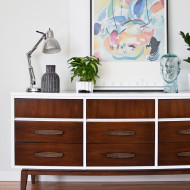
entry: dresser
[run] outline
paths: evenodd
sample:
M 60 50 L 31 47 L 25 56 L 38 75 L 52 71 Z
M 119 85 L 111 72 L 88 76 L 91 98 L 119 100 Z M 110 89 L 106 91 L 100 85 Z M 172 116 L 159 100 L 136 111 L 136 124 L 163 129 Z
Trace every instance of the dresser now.
M 190 93 L 186 92 L 182 92 L 177 94 L 153 93 L 144 92 L 134 93 L 130 92 L 112 93 L 105 93 L 97 92 L 89 94 L 83 94 L 72 92 L 65 92 L 61 93 L 11 93 L 12 111 L 12 167 L 17 168 L 22 168 L 21 177 L 21 190 L 26 190 L 27 179 L 28 175 L 32 175 L 32 182 L 35 183 L 35 175 L 111 175 L 156 174 L 190 174 Z

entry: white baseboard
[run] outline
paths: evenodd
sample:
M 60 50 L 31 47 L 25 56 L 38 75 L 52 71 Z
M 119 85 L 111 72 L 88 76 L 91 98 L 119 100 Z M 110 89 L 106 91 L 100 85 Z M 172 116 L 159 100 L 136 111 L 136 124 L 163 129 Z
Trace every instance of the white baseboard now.
M 151 175 L 142 176 L 144 175 L 140 175 L 136 176 L 40 176 L 39 179 L 41 181 L 56 181 L 75 182 L 132 182 L 137 181 L 141 182 L 145 181 L 190 181 L 190 175 L 167 175 L 169 176 L 161 175 Z
M 39 176 L 37 180 L 42 181 L 55 181 L 74 182 L 111 182 L 127 182 L 140 181 L 138 182 L 147 181 L 190 181 L 190 175 L 138 175 L 136 176 Z M 0 181 L 20 181 L 20 172 L 18 171 L 14 172 L 16 171 L 10 172 L 12 171 L 4 171 L 0 172 Z M 28 181 L 32 180 L 31 179 L 29 176 Z

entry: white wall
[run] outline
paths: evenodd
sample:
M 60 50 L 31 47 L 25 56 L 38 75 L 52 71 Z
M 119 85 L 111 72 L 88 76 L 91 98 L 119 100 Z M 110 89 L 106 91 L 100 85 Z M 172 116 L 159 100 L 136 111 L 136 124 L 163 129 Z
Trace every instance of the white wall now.
M 174 0 L 169 0 L 169 18 L 168 22 L 169 34 L 169 49 L 170 53 L 173 53 L 178 55 L 181 59 L 181 60 L 185 59 L 190 56 L 190 51 L 187 51 L 187 47 L 179 33 L 181 31 L 186 32 L 184 33 L 190 32 L 190 25 L 188 21 L 189 15 L 190 17 L 190 12 L 188 8 L 190 5 L 190 1 L 188 0 L 180 0 L 182 1 Z M 182 62 L 181 69 L 182 69 L 178 79 L 178 84 L 179 90 L 189 90 L 188 75 L 189 72 L 190 74 L 190 64 L 183 61 Z
M 74 84 L 70 84 L 70 77 L 68 67 L 66 61 L 72 56 L 82 56 L 89 55 L 89 37 L 90 33 L 89 26 L 89 0 L 31 0 L 0 0 L 0 64 L 1 68 L 0 73 L 0 156 L 0 181 L 7 180 L 19 180 L 20 178 L 18 170 L 12 169 L 10 161 L 11 160 L 10 143 L 10 92 L 21 91 L 25 91 L 25 88 L 29 86 L 29 77 L 27 63 L 26 54 L 35 44 L 41 36 L 41 35 L 35 32 L 37 30 L 45 32 L 50 26 L 54 32 L 55 36 L 60 43 L 62 49 L 61 53 L 52 55 L 45 55 L 41 53 L 41 44 L 39 47 L 32 55 L 32 65 L 33 65 L 37 80 L 37 86 L 40 86 L 41 75 L 45 72 L 45 64 L 56 64 L 56 68 L 61 80 L 61 90 L 74 90 Z M 179 34 L 179 31 L 190 32 L 190 24 L 188 24 L 190 1 L 186 0 L 181 1 L 177 0 L 169 0 L 169 40 L 170 52 L 179 55 L 182 59 L 187 58 L 190 53 L 187 51 L 183 40 Z M 138 176 L 140 177 L 115 178 L 113 179 L 130 180 L 189 180 L 189 177 L 179 176 L 158 177 L 156 176 Z M 190 72 L 190 64 L 183 62 L 182 65 L 182 70 L 178 80 L 179 90 L 188 90 L 187 72 Z M 63 178 L 69 180 L 95 180 L 99 179 L 108 180 L 114 178 L 95 178 L 91 177 L 75 178 Z M 72 30 L 74 23 L 76 27 L 76 31 Z M 79 22 L 81 18 L 83 18 L 83 22 Z M 79 29 L 81 33 L 76 33 Z M 55 178 L 47 178 L 51 179 Z
M 9 0 L 0 0 L 0 34 L 1 38 L 0 47 L 0 101 L 0 180 L 6 180 L 6 176 L 13 177 L 8 174 L 3 172 L 18 171 L 11 169 L 10 134 L 10 92 L 21 91 L 25 91 L 26 87 L 29 87 L 29 82 L 28 65 L 26 57 L 26 53 L 33 48 L 37 41 L 41 38 L 41 34 L 35 33 L 36 29 L 45 33 L 50 27 L 53 31 L 56 38 L 60 43 L 62 49 L 61 53 L 50 55 L 46 55 L 41 52 L 42 44 L 40 44 L 38 49 L 32 54 L 32 63 L 37 81 L 37 86 L 40 86 L 40 80 L 42 75 L 45 71 L 45 64 L 56 64 L 56 68 L 61 80 L 61 89 L 67 89 L 71 88 L 68 67 L 66 63 L 69 56 L 69 21 L 69 0 L 15 0 L 17 1 Z M 13 176 L 17 177 L 15 172 Z

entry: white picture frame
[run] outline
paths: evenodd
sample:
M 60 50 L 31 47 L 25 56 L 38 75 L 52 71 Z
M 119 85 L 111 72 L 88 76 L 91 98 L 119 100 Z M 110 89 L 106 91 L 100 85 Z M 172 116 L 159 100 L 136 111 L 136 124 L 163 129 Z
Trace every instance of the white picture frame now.
M 155 26 L 151 29 L 155 31 L 157 29 L 162 31 L 163 35 L 162 41 L 153 36 L 150 38 L 156 40 L 162 45 L 158 53 L 159 55 L 157 59 L 148 61 L 148 55 L 150 58 L 151 54 L 144 56 L 140 59 L 132 60 L 128 59 L 122 60 L 115 60 L 111 58 L 115 55 L 111 52 L 109 56 L 110 47 L 117 50 L 118 46 L 121 48 L 120 42 L 115 44 L 110 44 L 115 42 L 110 40 L 114 25 L 122 25 L 121 24 L 121 16 L 117 16 L 122 13 L 113 14 L 111 18 L 106 18 L 101 21 L 97 19 L 101 12 L 101 7 L 95 7 L 99 3 L 105 3 L 103 7 L 105 13 L 112 4 L 118 7 L 116 4 L 116 0 L 91 0 L 91 4 L 90 6 L 91 10 L 90 15 L 91 20 L 90 25 L 90 45 L 91 55 L 94 55 L 100 58 L 102 66 L 99 67 L 99 77 L 96 84 L 94 88 L 96 90 L 163 90 L 164 86 L 162 77 L 160 73 L 160 59 L 163 55 L 167 53 L 168 49 L 168 40 L 167 36 L 168 32 L 167 27 L 167 14 L 168 2 L 165 0 L 153 0 L 148 4 L 153 6 L 149 9 L 146 3 L 151 1 L 149 0 L 135 0 L 121 1 L 119 2 L 125 6 L 125 2 L 129 2 L 133 4 L 130 8 L 135 6 L 139 2 L 145 2 L 143 10 L 144 14 L 150 14 L 152 10 L 156 14 L 155 18 L 153 16 L 149 18 L 149 22 L 147 23 L 143 21 L 145 23 L 147 28 L 145 30 L 149 30 L 149 23 L 155 19 L 163 18 L 162 23 L 161 30 L 159 27 Z M 101 47 L 99 53 L 95 47 L 96 46 L 95 42 L 97 39 L 97 31 L 98 33 Z M 151 41 L 144 45 L 147 51 L 151 52 L 153 48 L 150 43 Z M 130 21 L 132 23 L 131 26 L 135 27 L 138 20 L 142 21 L 134 16 L 134 20 Z M 157 3 L 163 3 L 164 8 L 162 9 L 160 8 L 161 4 L 157 6 L 157 10 L 154 6 L 154 10 L 152 7 Z M 108 32 L 107 26 L 105 22 L 113 22 Z M 110 46 L 104 47 L 105 41 L 102 40 L 108 40 L 109 37 L 109 45 Z M 121 26 L 117 34 L 121 33 L 125 31 Z M 128 18 L 124 18 L 122 15 L 123 20 L 128 21 L 126 20 L 130 18 L 128 14 Z M 137 26 L 142 28 L 142 22 Z M 128 46 L 132 46 L 136 43 L 132 43 Z M 110 12 L 114 12 L 112 7 Z M 118 58 L 122 59 L 122 55 L 117 57 L 120 57 Z M 95 28 L 95 24 L 99 26 Z M 101 38 L 104 34 L 105 38 Z M 138 46 L 134 45 L 134 49 Z M 116 14 L 118 23 L 116 21 Z M 151 22 L 151 28 L 153 25 Z M 126 9 L 124 12 L 127 13 Z M 115 41 L 117 40 L 115 37 Z

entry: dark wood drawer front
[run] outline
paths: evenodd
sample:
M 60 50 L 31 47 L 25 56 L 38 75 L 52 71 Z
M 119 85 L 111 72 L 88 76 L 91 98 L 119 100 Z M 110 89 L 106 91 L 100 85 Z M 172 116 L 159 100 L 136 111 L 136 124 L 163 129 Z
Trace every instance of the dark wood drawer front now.
M 174 99 L 170 100 L 159 100 L 159 118 L 183 118 L 190 117 L 190 99 Z
M 87 118 L 154 118 L 155 116 L 154 111 L 155 113 L 155 105 L 154 100 L 87 100 Z
M 42 142 L 63 143 L 82 143 L 83 139 L 83 123 L 75 122 L 52 122 L 26 121 L 16 121 L 15 124 L 15 136 L 16 142 Z
M 54 99 L 15 99 L 15 117 L 19 117 L 38 118 L 82 118 L 83 116 L 83 101 L 81 100 L 72 100 L 68 99 L 64 100 Z
M 154 143 L 154 132 L 155 124 L 151 122 L 141 123 L 142 122 L 136 123 L 123 123 L 114 122 L 110 123 L 100 122 L 94 123 L 96 122 L 90 123 L 87 123 L 87 143 L 111 143 L 115 144 L 120 143 L 126 144 L 127 143 Z
M 160 166 L 171 165 L 190 165 L 190 143 L 162 143 L 164 144 L 159 144 L 159 164 Z
M 18 165 L 42 166 L 82 166 L 83 162 L 83 158 L 82 157 L 83 153 L 82 144 L 54 144 L 46 143 L 48 144 L 40 143 L 41 144 L 35 143 L 16 143 L 15 148 L 15 164 Z
M 153 166 L 154 164 L 154 144 L 99 144 L 101 145 L 95 144 L 87 144 L 87 166 Z
M 159 125 L 159 142 L 161 143 L 178 142 L 190 142 L 190 121 L 182 121 L 178 122 L 160 122 Z

